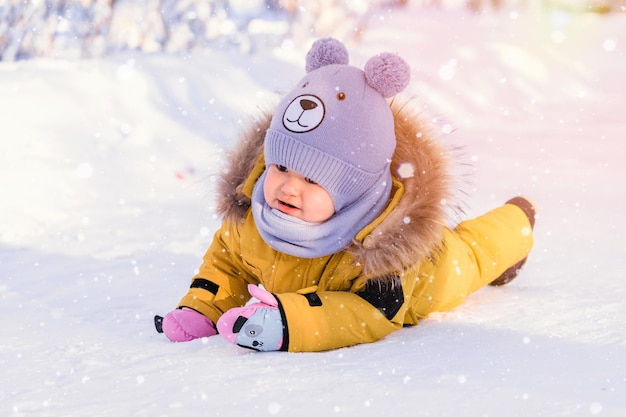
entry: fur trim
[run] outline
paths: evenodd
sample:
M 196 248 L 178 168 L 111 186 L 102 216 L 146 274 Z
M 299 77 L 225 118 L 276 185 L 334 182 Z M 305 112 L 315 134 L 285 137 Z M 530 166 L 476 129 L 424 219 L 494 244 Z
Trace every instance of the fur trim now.
M 271 120 L 271 114 L 267 111 L 264 116 L 254 123 L 242 134 L 233 150 L 227 153 L 226 164 L 226 170 L 218 176 L 217 187 L 217 206 L 216 211 L 226 222 L 238 222 L 244 217 L 251 204 L 251 200 L 242 191 L 245 182 L 263 151 L 263 145 L 266 131 L 269 127 Z
M 391 166 L 392 174 L 404 184 L 404 194 L 397 206 L 362 242 L 355 242 L 347 249 L 363 269 L 364 276 L 385 278 L 416 264 L 437 249 L 450 216 L 450 202 L 454 201 L 449 150 L 440 143 L 427 123 L 407 102 L 398 104 L 395 99 L 390 106 L 394 117 L 397 144 Z M 240 221 L 250 206 L 250 199 L 242 193 L 242 187 L 262 152 L 265 132 L 271 122 L 271 113 L 266 113 L 260 120 L 244 132 L 237 145 L 228 155 L 227 162 L 229 169 L 219 177 L 217 212 L 228 222 Z
M 356 242 L 348 249 L 363 266 L 364 276 L 374 277 L 397 273 L 419 262 L 437 249 L 443 236 L 443 231 L 448 222 L 450 209 L 446 204 L 453 201 L 452 195 L 453 183 L 450 173 L 448 151 L 438 140 L 432 129 L 407 102 L 398 104 L 394 101 L 391 106 L 394 117 L 397 144 L 391 166 L 392 175 L 404 183 L 405 193 L 396 208 L 360 243 Z

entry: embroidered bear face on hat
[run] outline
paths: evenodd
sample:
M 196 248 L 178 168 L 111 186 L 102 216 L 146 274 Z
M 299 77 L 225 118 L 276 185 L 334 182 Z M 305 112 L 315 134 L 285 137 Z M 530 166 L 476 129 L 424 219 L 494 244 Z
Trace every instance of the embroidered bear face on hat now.
M 363 70 L 348 64 L 348 52 L 342 43 L 332 38 L 324 38 L 315 42 L 307 55 L 306 64 L 307 74 L 290 93 L 285 96 L 276 109 L 265 139 L 265 158 L 267 164 L 283 165 L 302 174 L 324 187 L 330 193 L 336 212 L 353 203 L 362 195 L 373 187 L 389 186 L 391 181 L 389 164 L 396 146 L 393 117 L 386 99 L 402 91 L 409 83 L 411 71 L 407 63 L 394 53 L 384 53 L 373 57 L 368 60 Z

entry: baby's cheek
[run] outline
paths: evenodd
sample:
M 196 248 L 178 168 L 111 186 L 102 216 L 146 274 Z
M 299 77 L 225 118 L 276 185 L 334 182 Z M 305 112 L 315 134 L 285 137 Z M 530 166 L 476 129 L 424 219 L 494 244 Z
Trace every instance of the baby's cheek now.
M 264 182 L 263 185 L 263 191 L 264 197 L 266 202 L 270 202 L 273 198 L 273 183 L 271 178 L 266 177 Z
M 317 217 L 316 221 L 324 221 L 330 218 L 334 213 L 334 205 L 332 200 L 329 195 L 323 188 L 319 187 L 314 194 L 311 199 L 311 207 L 315 212 Z

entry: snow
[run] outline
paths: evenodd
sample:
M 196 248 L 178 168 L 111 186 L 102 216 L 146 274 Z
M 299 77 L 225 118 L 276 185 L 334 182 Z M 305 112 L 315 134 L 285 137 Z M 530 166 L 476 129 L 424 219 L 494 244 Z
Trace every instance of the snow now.
M 624 105 L 626 94 L 626 15 L 506 12 L 473 16 L 461 11 L 425 10 L 415 7 L 374 14 L 359 40 L 347 40 L 353 64 L 361 66 L 374 52 L 397 51 L 413 65 L 410 96 L 443 129 L 445 142 L 464 147 L 464 156 L 472 165 L 472 178 L 465 189 L 468 216 L 479 214 L 520 193 L 532 197 L 539 207 L 535 249 L 520 277 L 506 287 L 482 289 L 456 310 L 432 316 L 416 327 L 397 332 L 376 343 L 321 353 L 257 353 L 232 346 L 218 337 L 174 345 L 153 330 L 152 317 L 171 310 L 183 295 L 219 223 L 212 213 L 212 175 L 219 171 L 223 152 L 232 146 L 235 136 L 263 109 L 267 109 L 303 75 L 305 49 L 285 47 L 252 55 L 206 49 L 187 56 L 126 54 L 95 60 L 72 61 L 43 59 L 0 63 L 0 311 L 2 315 L 0 415 L 7 416 L 282 416 L 626 416 L 626 304 L 623 187 L 626 182 Z

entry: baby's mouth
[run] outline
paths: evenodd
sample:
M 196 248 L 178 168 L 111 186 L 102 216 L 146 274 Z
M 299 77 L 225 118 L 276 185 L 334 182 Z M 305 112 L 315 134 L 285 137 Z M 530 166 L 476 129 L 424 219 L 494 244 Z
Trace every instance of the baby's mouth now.
M 278 210 L 282 211 L 283 213 L 288 214 L 291 216 L 293 216 L 300 211 L 300 208 L 298 207 L 283 201 L 284 200 L 278 200 Z
M 279 203 L 286 206 L 290 208 L 297 209 L 297 207 L 288 203 L 285 202 L 281 200 L 279 200 Z

